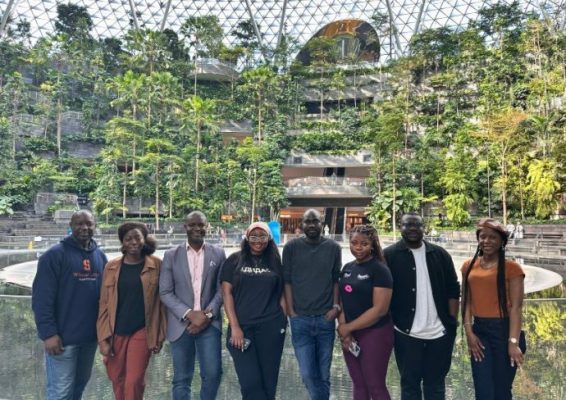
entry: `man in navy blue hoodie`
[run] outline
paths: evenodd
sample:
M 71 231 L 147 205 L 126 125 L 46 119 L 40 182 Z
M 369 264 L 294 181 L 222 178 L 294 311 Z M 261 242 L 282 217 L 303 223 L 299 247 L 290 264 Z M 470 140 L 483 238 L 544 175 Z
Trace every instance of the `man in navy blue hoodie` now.
M 85 210 L 81 210 L 74 213 L 70 220 L 71 235 L 47 250 L 39 259 L 37 271 L 32 288 L 32 305 L 39 338 L 44 341 L 48 400 L 79 400 L 90 377 L 97 345 L 96 324 L 103 269 L 108 260 L 92 238 L 96 224 L 91 213 Z

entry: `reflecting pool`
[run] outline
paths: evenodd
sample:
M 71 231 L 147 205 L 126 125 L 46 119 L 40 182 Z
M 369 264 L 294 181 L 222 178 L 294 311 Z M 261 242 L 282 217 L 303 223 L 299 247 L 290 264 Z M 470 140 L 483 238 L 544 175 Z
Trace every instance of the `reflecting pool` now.
M 558 274 L 552 271 L 546 269 L 528 265 L 522 265 L 525 272 L 525 292 L 530 293 L 554 287 L 558 285 L 562 282 L 562 277 Z M 32 283 L 36 273 L 37 267 L 37 260 L 14 264 L 0 270 L 0 282 L 6 282 L 13 283 L 19 286 L 31 288 Z M 461 257 L 453 256 L 453 260 L 455 268 L 460 280 L 460 268 L 463 263 L 469 257 Z M 354 258 L 348 249 L 342 249 L 342 260 L 343 264 L 352 261 Z M 111 252 L 107 253 L 109 259 L 120 256 L 120 253 Z M 226 254 L 230 255 L 238 249 L 232 248 L 225 248 Z M 163 259 L 164 250 L 159 249 L 155 254 Z
M 566 400 L 566 390 L 563 384 L 566 378 L 566 299 L 529 301 L 525 302 L 524 317 L 528 340 L 526 363 L 515 381 L 515 400 Z M 0 296 L 0 398 L 12 400 L 21 399 L 44 399 L 43 349 L 41 343 L 37 337 L 31 309 L 31 299 L 27 297 Z M 470 368 L 462 338 L 458 336 L 452 366 L 447 383 L 447 399 L 468 400 L 473 398 Z M 172 377 L 172 368 L 169 343 L 165 344 L 163 352 L 152 359 L 147 377 L 146 399 L 170 399 L 170 384 Z M 287 338 L 282 362 L 277 399 L 306 400 L 307 396 L 300 379 L 289 336 Z M 332 372 L 332 399 L 351 399 L 351 384 L 338 344 L 335 345 Z M 100 358 L 98 357 L 84 398 L 91 400 L 113 399 L 112 391 Z M 223 367 L 224 373 L 218 398 L 228 400 L 240 399 L 236 375 L 228 352 L 223 348 Z M 392 357 L 387 381 L 393 399 L 399 399 L 399 379 L 395 364 Z M 192 388 L 197 394 L 200 382 L 196 373 Z

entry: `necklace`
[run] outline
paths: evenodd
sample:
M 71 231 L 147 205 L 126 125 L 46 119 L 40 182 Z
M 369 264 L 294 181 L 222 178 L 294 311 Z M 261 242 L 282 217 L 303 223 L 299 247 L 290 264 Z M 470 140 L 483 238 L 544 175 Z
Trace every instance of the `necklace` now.
M 484 269 L 490 269 L 496 266 L 498 261 L 485 262 L 483 258 L 481 258 L 480 261 L 480 267 Z

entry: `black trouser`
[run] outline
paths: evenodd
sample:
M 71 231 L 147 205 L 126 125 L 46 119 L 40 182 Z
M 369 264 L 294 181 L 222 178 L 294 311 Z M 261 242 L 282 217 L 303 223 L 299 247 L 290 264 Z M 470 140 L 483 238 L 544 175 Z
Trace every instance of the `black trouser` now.
M 448 332 L 443 336 L 437 339 L 427 340 L 414 338 L 399 332 L 396 329 L 394 348 L 396 361 L 401 377 L 401 400 L 421 400 L 424 392 L 424 400 L 445 400 L 445 378 L 450 368 L 455 337 L 455 331 Z
M 480 361 L 475 361 L 471 357 L 471 362 L 475 392 L 475 398 L 478 400 L 512 400 L 512 386 L 516 371 L 516 366 L 512 367 L 510 363 L 510 358 L 508 352 L 509 318 L 482 318 L 474 317 L 473 332 L 479 339 L 484 347 L 483 352 L 485 357 Z M 519 346 L 523 354 L 526 350 L 526 346 L 524 333 L 522 331 L 519 340 Z
M 275 397 L 287 323 L 286 317 L 282 314 L 275 318 L 261 323 L 241 326 L 245 338 L 250 339 L 251 343 L 247 350 L 243 351 L 234 348 L 228 342 L 231 335 L 230 326 L 227 333 L 227 347 L 233 359 L 241 390 L 242 400 L 273 400 Z

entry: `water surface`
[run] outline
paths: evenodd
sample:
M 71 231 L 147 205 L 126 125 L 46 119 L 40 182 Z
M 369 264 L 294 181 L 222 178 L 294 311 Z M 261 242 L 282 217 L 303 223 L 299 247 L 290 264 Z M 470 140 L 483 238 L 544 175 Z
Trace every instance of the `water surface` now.
M 525 306 L 524 315 L 529 347 L 525 366 L 515 382 L 515 400 L 565 400 L 566 394 L 563 383 L 566 378 L 566 349 L 565 330 L 566 300 L 551 301 L 529 301 Z M 42 344 L 37 337 L 29 297 L 18 297 L 0 296 L 0 398 L 12 400 L 27 399 L 40 400 L 45 398 L 44 393 L 43 351 Z M 447 400 L 468 400 L 473 398 L 471 375 L 469 364 L 460 336 L 458 336 L 452 367 L 447 379 Z M 161 353 L 153 358 L 148 369 L 146 399 L 169 399 L 172 368 L 169 343 L 166 343 Z M 307 396 L 300 379 L 289 336 L 287 336 L 281 368 L 278 392 L 278 400 L 307 400 Z M 332 397 L 337 400 L 351 399 L 351 384 L 340 349 L 336 343 L 332 368 Z M 107 378 L 101 359 L 97 357 L 92 376 L 83 399 L 88 400 L 113 399 L 110 383 Z M 240 399 L 239 386 L 229 353 L 224 347 L 222 355 L 224 373 L 218 398 L 228 400 Z M 393 399 L 399 399 L 399 376 L 392 356 L 387 381 Z M 198 398 L 199 379 L 197 373 L 193 382 L 194 398 Z

